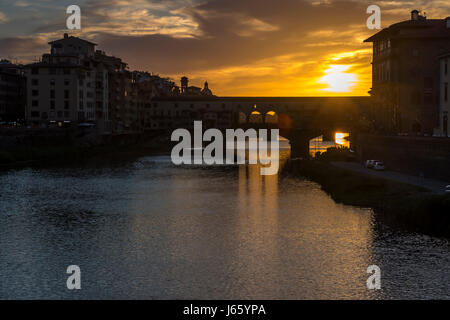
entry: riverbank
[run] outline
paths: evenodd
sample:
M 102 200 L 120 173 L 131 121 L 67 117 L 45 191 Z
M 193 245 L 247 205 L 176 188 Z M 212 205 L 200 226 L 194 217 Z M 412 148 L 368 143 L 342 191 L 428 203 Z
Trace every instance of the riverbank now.
M 83 147 L 67 144 L 63 144 L 48 146 L 37 146 L 33 147 L 25 146 L 19 146 L 0 151 L 0 168 L 8 169 L 9 168 L 18 168 L 33 165 L 50 165 L 69 164 L 94 158 L 109 158 L 113 159 L 134 156 L 136 157 L 150 153 L 167 153 L 167 147 L 163 144 L 152 142 L 137 142 L 137 143 L 121 145 L 108 144 L 93 146 Z
M 375 213 L 387 223 L 414 231 L 432 235 L 450 238 L 450 195 L 437 195 L 430 192 L 425 188 L 371 176 L 337 167 L 326 161 L 314 161 L 305 160 L 301 161 L 291 161 L 286 168 L 287 173 L 305 177 L 321 184 L 323 190 L 330 194 L 335 201 L 343 204 L 364 207 L 370 207 L 374 209 Z

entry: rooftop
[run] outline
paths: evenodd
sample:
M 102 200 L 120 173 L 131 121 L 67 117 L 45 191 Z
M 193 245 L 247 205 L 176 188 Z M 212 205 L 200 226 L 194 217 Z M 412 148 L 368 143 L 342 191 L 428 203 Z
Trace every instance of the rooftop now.
M 419 15 L 417 10 L 414 10 L 411 14 L 411 19 L 396 23 L 380 31 L 367 39 L 363 42 L 372 42 L 387 38 L 391 39 L 410 38 L 450 38 L 450 29 L 448 23 L 450 17 L 443 19 L 427 19 L 426 17 Z
M 97 44 L 80 38 L 72 36 L 69 36 L 66 32 L 64 35 L 64 38 L 62 39 L 55 40 L 48 43 L 49 44 L 51 45 L 57 43 L 64 41 L 68 40 L 66 39 L 71 39 L 73 40 L 82 42 L 87 43 L 91 45 L 97 46 Z

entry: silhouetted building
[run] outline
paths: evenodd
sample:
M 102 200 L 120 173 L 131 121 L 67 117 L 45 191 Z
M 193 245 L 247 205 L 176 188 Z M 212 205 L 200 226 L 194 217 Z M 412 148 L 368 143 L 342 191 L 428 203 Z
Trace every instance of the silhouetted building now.
M 189 80 L 186 76 L 182 77 L 180 83 L 181 81 L 181 92 L 182 94 L 186 94 L 188 89 Z
M 375 115 L 379 131 L 394 132 L 412 132 L 430 134 L 438 131 L 439 125 L 439 101 L 440 65 L 439 56 L 450 51 L 450 18 L 442 19 L 428 19 L 424 16 L 420 15 L 419 11 L 415 10 L 411 12 L 411 19 L 395 24 L 382 30 L 364 41 L 373 43 L 373 66 L 372 73 L 373 85 L 370 93 L 376 104 Z
M 63 39 L 50 42 L 51 48 L 51 53 L 42 55 L 42 61 L 25 66 L 25 71 L 27 78 L 27 121 L 33 126 L 41 127 L 71 125 L 75 123 L 91 122 L 106 128 L 109 122 L 108 109 L 109 100 L 108 87 L 108 71 L 102 62 L 95 59 L 95 48 L 96 44 L 76 37 L 69 37 L 66 33 Z
M 211 96 L 213 95 L 211 90 L 210 90 L 208 86 L 208 82 L 205 82 L 203 90 L 201 92 L 202 95 L 207 96 Z
M 210 90 L 208 86 L 208 82 L 205 82 L 204 87 L 203 89 L 199 87 L 193 86 L 189 86 L 189 79 L 185 76 L 183 76 L 180 81 L 181 85 L 181 89 L 179 90 L 179 94 L 186 96 L 202 96 L 200 95 L 207 96 L 213 96 L 213 94 L 211 90 Z M 175 91 L 173 95 L 172 93 L 172 96 L 176 96 L 177 94 Z
M 440 56 L 440 98 L 439 121 L 439 135 L 442 136 L 447 137 L 450 135 L 449 128 L 449 120 L 448 120 L 450 109 L 449 85 L 450 81 L 449 67 L 450 57 L 450 53 Z
M 144 110 L 150 108 L 150 100 L 156 93 L 156 82 L 162 90 L 172 91 L 168 82 L 161 78 L 145 72 L 129 72 L 127 64 L 119 58 L 106 55 L 102 50 L 95 50 L 96 44 L 82 39 L 65 34 L 63 39 L 50 42 L 52 53 L 43 55 L 41 62 L 31 64 L 26 66 L 28 89 L 27 120 L 33 126 L 45 127 L 54 125 L 58 126 L 89 123 L 97 125 L 100 133 L 130 133 L 144 131 L 145 124 L 149 125 L 149 120 L 144 118 L 150 114 Z
M 20 123 L 24 121 L 25 117 L 26 82 L 23 73 L 22 67 L 11 63 L 7 60 L 0 60 L 0 123 Z

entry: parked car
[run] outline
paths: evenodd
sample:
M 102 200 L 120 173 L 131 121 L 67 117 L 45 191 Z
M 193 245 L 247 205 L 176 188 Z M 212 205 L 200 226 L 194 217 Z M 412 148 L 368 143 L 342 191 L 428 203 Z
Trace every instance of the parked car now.
M 367 160 L 365 164 L 365 167 L 370 169 L 374 168 L 376 162 L 379 162 L 379 160 Z
M 385 166 L 383 162 L 379 161 L 377 162 L 376 162 L 373 168 L 375 168 L 373 169 L 379 171 L 383 171 L 385 170 Z
M 447 185 L 445 191 L 446 193 L 450 193 L 450 185 Z

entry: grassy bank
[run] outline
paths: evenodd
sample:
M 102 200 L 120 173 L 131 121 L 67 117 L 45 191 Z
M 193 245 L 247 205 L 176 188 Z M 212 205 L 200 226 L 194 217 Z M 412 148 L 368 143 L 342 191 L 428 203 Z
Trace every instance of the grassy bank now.
M 450 237 L 450 195 L 435 195 L 422 188 L 353 172 L 332 166 L 328 161 L 294 161 L 290 163 L 287 171 L 292 174 L 305 177 L 319 183 L 326 192 L 337 202 L 349 205 L 374 208 L 376 214 L 388 223 L 404 227 L 411 230 L 432 235 Z

